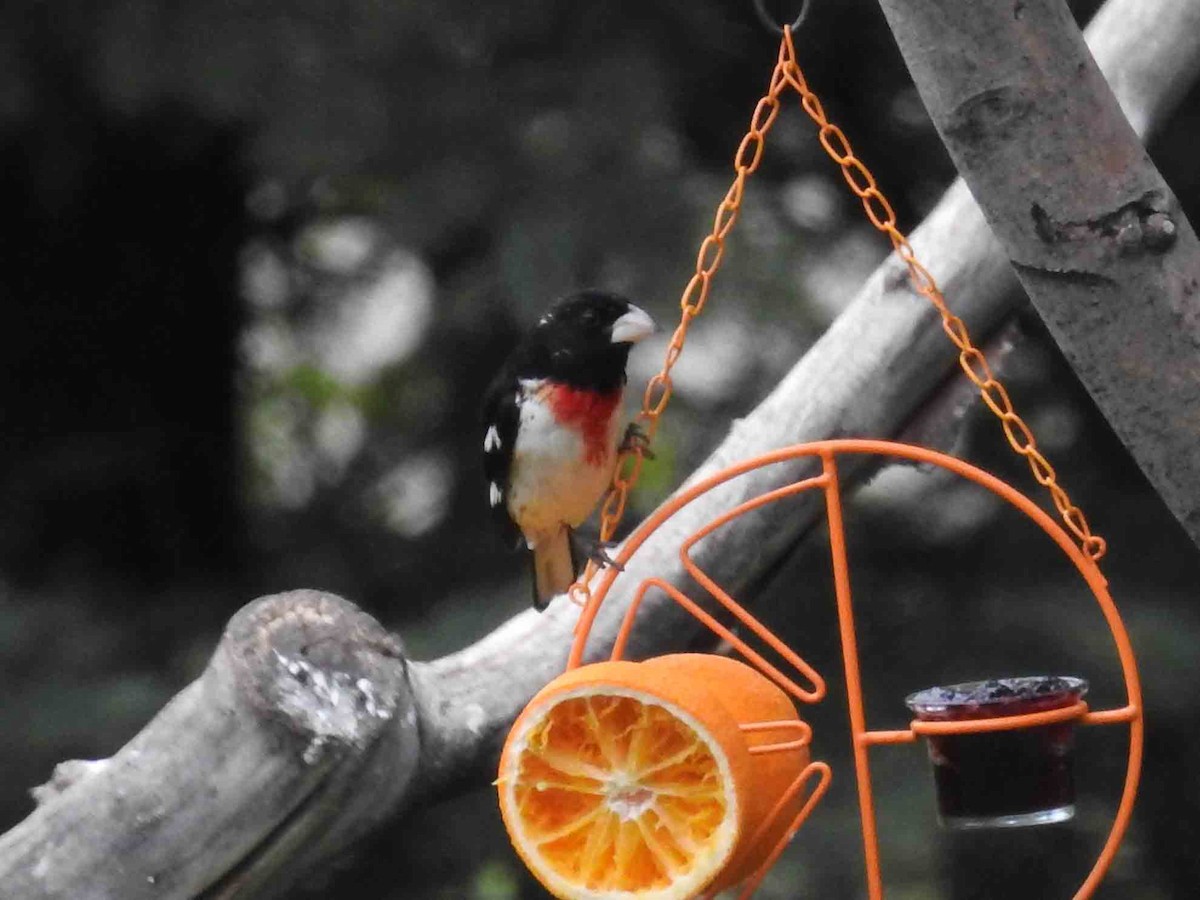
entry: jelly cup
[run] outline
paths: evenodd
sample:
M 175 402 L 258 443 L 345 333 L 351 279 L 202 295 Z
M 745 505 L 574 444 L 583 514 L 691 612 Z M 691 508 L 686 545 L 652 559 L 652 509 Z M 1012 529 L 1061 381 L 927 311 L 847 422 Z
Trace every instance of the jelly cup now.
M 1045 725 L 971 734 L 927 734 L 929 755 L 933 766 L 940 822 L 949 829 L 1016 827 L 1055 823 L 1071 819 L 1075 812 L 1073 766 L 1074 720 Z M 988 719 L 1036 713 L 1072 706 L 1085 695 L 1088 685 L 1083 679 L 1065 676 L 1030 676 L 995 679 L 929 688 L 907 696 L 906 703 L 920 722 L 944 722 Z

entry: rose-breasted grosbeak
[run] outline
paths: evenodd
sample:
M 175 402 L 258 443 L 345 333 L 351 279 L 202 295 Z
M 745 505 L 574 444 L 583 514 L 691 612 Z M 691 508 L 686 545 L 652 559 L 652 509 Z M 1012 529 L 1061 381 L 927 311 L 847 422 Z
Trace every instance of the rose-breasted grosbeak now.
M 517 546 L 525 545 L 532 554 L 535 609 L 544 609 L 552 597 L 567 590 L 578 573 L 571 532 L 588 517 L 609 484 L 618 455 L 626 363 L 632 345 L 652 333 L 655 324 L 643 310 L 621 297 L 597 291 L 585 291 L 557 301 L 511 354 L 489 388 L 484 403 L 484 466 L 491 510 L 505 537 Z

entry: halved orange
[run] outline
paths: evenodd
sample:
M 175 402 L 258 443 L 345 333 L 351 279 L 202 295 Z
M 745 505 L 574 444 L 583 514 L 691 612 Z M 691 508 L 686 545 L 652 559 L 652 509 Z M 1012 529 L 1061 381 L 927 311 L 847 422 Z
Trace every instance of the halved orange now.
M 643 900 L 679 900 L 738 883 L 760 865 L 795 813 L 784 816 L 752 847 L 748 845 L 781 795 L 808 762 L 807 749 L 751 756 L 750 747 L 780 738 L 756 732 L 743 734 L 740 723 L 797 719 L 794 707 L 784 693 L 747 665 L 725 658 L 682 653 L 641 663 L 614 661 L 581 667 L 555 679 L 531 701 L 512 728 L 501 758 L 498 783 L 501 811 L 514 846 L 535 876 L 557 897 L 573 900 L 636 898 Z

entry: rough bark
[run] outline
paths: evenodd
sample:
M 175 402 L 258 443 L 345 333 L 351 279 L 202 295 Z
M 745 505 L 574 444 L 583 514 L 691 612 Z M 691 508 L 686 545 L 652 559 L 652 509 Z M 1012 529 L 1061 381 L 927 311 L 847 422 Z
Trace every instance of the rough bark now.
M 137 898 L 254 896 L 277 865 L 302 848 L 307 857 L 342 845 L 392 810 L 416 769 L 416 744 L 409 733 L 415 716 L 398 641 L 371 618 L 340 598 L 312 591 L 297 591 L 252 602 L 232 619 L 204 674 L 178 695 L 142 732 L 108 760 L 60 764 L 51 782 L 37 790 L 38 809 L 0 839 L 0 895 L 16 898 Z
M 1092 57 L 1063 0 L 1036 0 L 967 4 L 954 0 L 880 0 L 922 98 L 951 155 L 1010 259 L 1036 310 L 1110 424 L 1194 542 L 1200 545 L 1200 322 L 1200 242 L 1175 197 L 1155 167 Z M 1178 3 L 1170 16 L 1173 27 L 1200 30 L 1200 3 Z M 1141 29 L 1163 27 L 1147 9 L 1122 17 L 1120 26 Z
M 109 761 L 64 764 L 38 794 L 39 808 L 0 839 L 0 882 L 4 894 L 31 900 L 136 900 L 140 898 L 258 898 L 284 895 L 314 865 L 407 804 L 448 791 L 462 780 L 486 778 L 508 725 L 529 697 L 563 668 L 577 610 L 560 600 L 545 614 L 520 614 L 472 647 L 430 663 L 406 663 L 397 640 L 346 601 L 310 590 L 256 600 L 233 618 L 206 671 Z M 884 437 L 900 433 L 957 365 L 929 304 L 911 292 L 900 263 L 889 258 L 827 332 L 754 412 L 742 419 L 693 479 L 743 457 L 796 442 L 848 435 Z M 979 340 L 1009 316 L 1017 300 L 1010 267 L 961 181 L 912 236 L 912 245 Z M 1183 28 L 1170 16 L 1180 0 L 1111 0 L 1112 14 L 1099 17 L 1091 35 L 1113 84 L 1139 87 L 1123 97 L 1132 119 L 1146 129 L 1161 121 L 1181 79 L 1167 78 L 1160 95 L 1146 72 L 1163 72 L 1166 58 L 1191 75 L 1200 52 L 1200 27 Z M 648 572 L 680 582 L 674 549 L 680 538 L 733 502 L 794 479 L 797 471 L 779 465 L 696 502 L 639 551 L 616 584 L 593 631 L 592 656 L 606 652 L 634 585 Z M 779 504 L 698 546 L 697 563 L 736 594 L 769 571 L 814 522 L 817 511 Z M 631 656 L 676 649 L 691 633 L 672 605 L 649 602 Z M 1163 30 L 1141 31 L 1123 25 L 1133 10 Z

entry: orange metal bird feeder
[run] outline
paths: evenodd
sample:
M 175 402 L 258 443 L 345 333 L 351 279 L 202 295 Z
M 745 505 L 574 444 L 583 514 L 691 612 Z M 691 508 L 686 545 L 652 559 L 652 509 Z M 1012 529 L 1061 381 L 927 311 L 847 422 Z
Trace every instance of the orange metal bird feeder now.
M 679 357 L 690 321 L 701 312 L 739 210 L 746 179 L 756 170 L 784 91 L 793 90 L 874 226 L 887 235 L 908 269 L 913 288 L 936 306 L 964 371 L 1001 422 L 1007 439 L 1050 493 L 1065 529 L 1023 493 L 971 464 L 931 449 L 880 440 L 827 440 L 781 448 L 728 467 L 671 498 L 628 537 L 615 555 L 616 566 L 598 572 L 591 564 L 570 594 L 583 607 L 565 672 L 533 698 L 509 733 L 498 778 L 502 811 L 514 843 L 535 875 L 560 897 L 708 897 L 733 886 L 748 898 L 829 787 L 830 767 L 810 758 L 811 728 L 797 715 L 794 703 L 816 704 L 827 696 L 824 678 L 693 562 L 692 547 L 716 530 L 763 506 L 807 492 L 822 493 L 828 526 L 869 898 L 879 900 L 883 892 L 869 755 L 872 747 L 929 741 L 935 766 L 951 753 L 958 782 L 942 784 L 943 818 L 971 825 L 1019 825 L 1061 820 L 1071 815 L 1071 795 L 1045 787 L 1062 778 L 1074 725 L 1128 725 L 1130 738 L 1123 793 L 1107 841 L 1074 898 L 1090 898 L 1108 869 L 1129 824 L 1140 774 L 1143 738 L 1142 700 L 1132 646 L 1097 564 L 1106 546 L 1070 499 L 959 318 L 950 312 L 931 274 L 918 262 L 887 201 L 839 128 L 829 122 L 796 62 L 791 27 L 784 27 L 775 71 L 735 157 L 736 178 L 717 212 L 712 232 L 701 245 L 694 276 L 682 295 L 682 320 L 670 343 L 663 368 L 647 386 L 638 424 L 650 439 L 672 392 L 670 370 Z M 903 730 L 870 730 L 866 722 L 843 520 L 838 457 L 868 455 L 938 466 L 981 486 L 1031 518 L 1070 559 L 1094 596 L 1113 637 L 1126 688 L 1125 705 L 1093 712 L 1082 698 L 1084 684 L 1072 679 L 1043 680 L 1030 697 L 1012 693 L 1013 679 L 990 684 L 996 697 L 960 685 L 909 699 L 918 716 Z M 792 672 L 781 670 L 674 584 L 652 576 L 636 586 L 607 663 L 582 664 L 591 626 L 613 584 L 650 535 L 700 496 L 750 471 L 803 458 L 812 459 L 816 473 L 742 502 L 695 531 L 678 549 L 688 575 L 746 630 L 777 654 Z M 745 661 L 698 654 L 674 654 L 637 663 L 622 659 L 645 594 L 656 588 L 731 646 Z M 1035 769 L 1029 809 L 972 809 L 972 803 L 988 803 L 967 781 L 986 777 L 997 753 Z M 601 538 L 612 538 L 646 450 L 638 444 L 623 456 L 601 514 Z M 980 735 L 994 735 L 1000 749 L 971 762 Z M 646 778 L 621 780 L 635 770 Z

